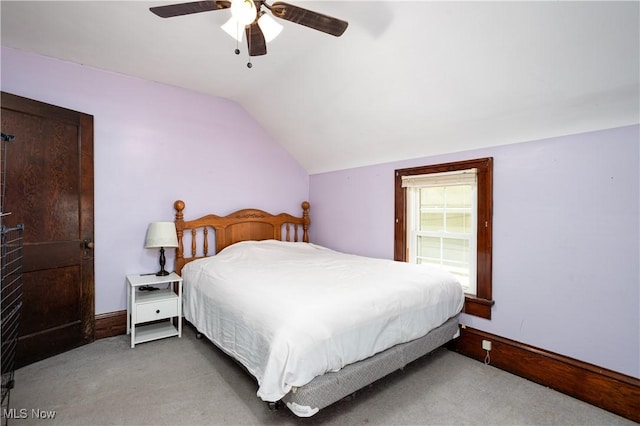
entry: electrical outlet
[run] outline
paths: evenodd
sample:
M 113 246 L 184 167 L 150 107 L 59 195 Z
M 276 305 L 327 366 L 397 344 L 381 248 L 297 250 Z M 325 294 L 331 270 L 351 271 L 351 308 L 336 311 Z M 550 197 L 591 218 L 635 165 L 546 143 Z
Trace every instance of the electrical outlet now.
M 492 345 L 491 346 L 491 341 L 486 340 L 482 340 L 482 349 L 487 351 L 491 351 Z

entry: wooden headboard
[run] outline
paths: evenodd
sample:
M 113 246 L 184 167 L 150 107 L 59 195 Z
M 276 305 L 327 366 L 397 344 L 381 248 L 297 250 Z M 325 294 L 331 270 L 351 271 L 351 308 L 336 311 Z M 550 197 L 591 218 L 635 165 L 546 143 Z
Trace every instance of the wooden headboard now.
M 219 216 L 211 214 L 192 220 L 185 221 L 183 214 L 185 207 L 184 201 L 178 200 L 173 204 L 176 211 L 175 220 L 178 242 L 175 261 L 175 271 L 180 274 L 183 266 L 188 262 L 217 253 L 226 247 L 239 241 L 272 239 L 298 242 L 300 237 L 299 227 L 301 230 L 301 242 L 309 242 L 308 229 L 310 223 L 309 212 L 310 204 L 306 201 L 301 204 L 302 210 L 302 217 L 296 217 L 286 213 L 275 215 L 256 209 L 247 209 L 239 210 L 226 216 Z M 191 257 L 185 258 L 183 242 L 185 231 L 188 231 L 191 239 Z M 215 235 L 215 251 L 210 254 L 209 243 L 209 228 L 213 228 Z

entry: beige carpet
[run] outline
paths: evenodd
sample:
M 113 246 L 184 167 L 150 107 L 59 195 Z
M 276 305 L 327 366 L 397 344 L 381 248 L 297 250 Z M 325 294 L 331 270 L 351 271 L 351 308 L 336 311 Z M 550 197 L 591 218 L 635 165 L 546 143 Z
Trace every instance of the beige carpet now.
M 15 375 L 16 386 L 10 393 L 10 407 L 19 418 L 8 419 L 9 426 L 36 425 L 234 425 L 262 424 L 269 425 L 329 424 L 344 425 L 465 425 L 631 425 L 635 423 L 585 403 L 445 349 L 440 349 L 358 393 L 354 399 L 340 401 L 308 419 L 297 418 L 286 409 L 269 411 L 267 405 L 256 397 L 257 386 L 247 373 L 204 339 L 198 341 L 192 328 L 186 326 L 183 337 L 150 342 L 130 348 L 128 335 L 108 338 L 17 370 Z M 37 415 L 56 415 L 46 421 Z

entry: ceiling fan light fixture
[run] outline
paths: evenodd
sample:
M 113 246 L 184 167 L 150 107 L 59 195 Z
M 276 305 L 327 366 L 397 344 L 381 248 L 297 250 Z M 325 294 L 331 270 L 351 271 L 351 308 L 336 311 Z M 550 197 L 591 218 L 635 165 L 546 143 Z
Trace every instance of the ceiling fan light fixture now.
M 258 24 L 263 33 L 266 42 L 269 43 L 278 36 L 283 29 L 283 26 L 274 20 L 272 17 L 265 13 L 258 20 Z
M 191 1 L 183 3 L 151 7 L 149 11 L 162 18 L 166 18 L 218 10 L 230 9 L 231 18 L 221 26 L 224 31 L 235 39 L 237 43 L 234 53 L 240 54 L 239 43 L 246 37 L 249 57 L 267 55 L 267 43 L 275 39 L 284 28 L 271 17 L 276 17 L 337 37 L 341 36 L 348 26 L 348 22 L 281 1 L 276 1 L 270 5 L 264 0 L 209 0 L 207 1 Z M 247 64 L 251 68 L 251 61 Z M 266 10 L 261 10 L 264 5 Z
M 232 0 L 231 5 L 231 13 L 233 18 L 234 18 L 244 27 L 254 22 L 257 16 L 257 10 L 255 4 L 252 0 Z
M 243 35 L 244 31 L 244 26 L 239 23 L 237 19 L 232 16 L 226 23 L 221 26 L 221 29 L 231 36 L 238 42 L 242 42 Z

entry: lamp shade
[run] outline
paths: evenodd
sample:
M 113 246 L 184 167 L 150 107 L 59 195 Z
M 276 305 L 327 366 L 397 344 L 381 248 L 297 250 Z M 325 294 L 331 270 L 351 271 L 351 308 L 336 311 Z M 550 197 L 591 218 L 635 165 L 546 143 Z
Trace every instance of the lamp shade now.
M 245 28 L 237 19 L 232 16 L 226 23 L 221 26 L 224 31 L 235 39 L 239 42 L 242 42 L 242 39 Z
M 231 5 L 231 14 L 243 27 L 250 24 L 254 21 L 257 16 L 257 10 L 255 5 L 252 0 L 232 0 Z
M 178 245 L 175 224 L 172 222 L 154 222 L 149 225 L 146 236 L 145 244 L 145 248 L 177 247 Z
M 264 13 L 258 20 L 258 24 L 263 33 L 266 43 L 270 42 L 278 36 L 284 27 L 277 22 L 270 16 Z

